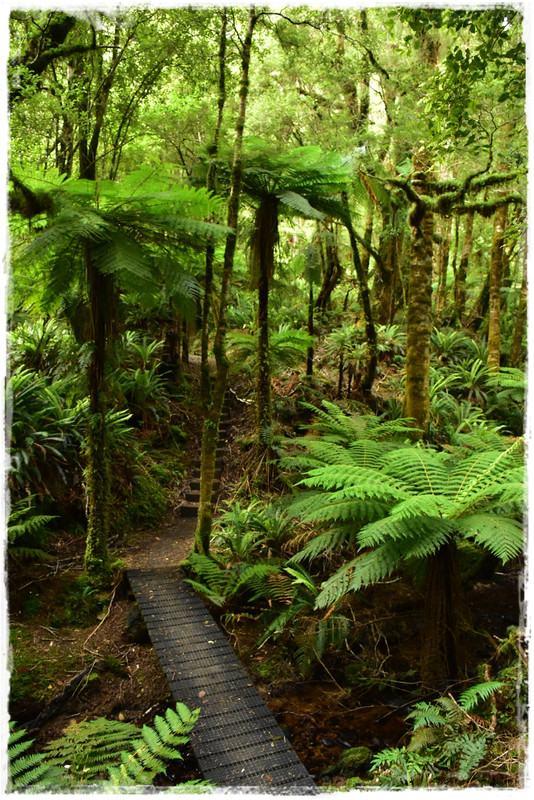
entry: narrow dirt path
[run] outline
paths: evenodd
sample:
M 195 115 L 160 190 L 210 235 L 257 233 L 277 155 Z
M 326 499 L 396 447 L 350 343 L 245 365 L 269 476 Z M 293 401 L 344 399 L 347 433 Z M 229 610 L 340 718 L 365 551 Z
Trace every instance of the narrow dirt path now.
M 182 518 L 173 510 L 164 522 L 148 535 L 143 535 L 139 542 L 130 545 L 123 557 L 129 569 L 133 568 L 144 569 L 176 565 L 188 557 L 193 546 L 196 524 L 196 518 Z

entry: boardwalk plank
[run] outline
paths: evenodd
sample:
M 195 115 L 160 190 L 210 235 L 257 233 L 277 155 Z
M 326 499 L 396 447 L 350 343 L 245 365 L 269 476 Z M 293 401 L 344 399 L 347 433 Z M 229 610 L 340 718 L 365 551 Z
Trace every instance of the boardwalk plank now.
M 191 734 L 191 743 L 204 777 L 218 786 L 280 794 L 318 794 L 312 779 L 249 678 L 227 640 L 201 600 L 183 579 L 183 575 L 177 567 L 166 567 L 145 570 L 128 570 L 128 577 L 175 701 L 201 710 L 201 715 Z

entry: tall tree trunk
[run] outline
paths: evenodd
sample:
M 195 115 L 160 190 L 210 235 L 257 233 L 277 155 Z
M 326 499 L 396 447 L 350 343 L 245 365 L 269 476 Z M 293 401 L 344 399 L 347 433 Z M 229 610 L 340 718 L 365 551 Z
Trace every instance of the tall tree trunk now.
M 438 260 L 438 264 L 437 287 L 434 310 L 435 323 L 439 325 L 442 315 L 446 296 L 447 276 L 450 250 L 452 219 L 450 216 L 443 219 L 442 232 L 442 237 L 440 245 Z
M 374 202 L 369 198 L 366 211 L 364 234 L 363 239 L 366 245 L 370 246 L 372 242 L 374 215 Z M 361 260 L 364 273 L 368 278 L 370 258 L 370 253 L 366 246 L 364 248 Z
M 257 391 L 256 395 L 258 432 L 261 447 L 262 439 L 271 426 L 271 385 L 269 339 L 269 285 L 274 269 L 274 251 L 278 234 L 278 199 L 271 194 L 261 202 L 256 215 L 252 257 L 258 281 L 258 307 L 257 324 L 258 346 L 257 381 Z
M 214 354 L 216 361 L 216 375 L 211 407 L 204 423 L 202 439 L 201 459 L 200 494 L 196 533 L 193 547 L 194 551 L 209 555 L 212 523 L 212 499 L 215 470 L 215 452 L 218 440 L 219 422 L 226 389 L 228 366 L 225 344 L 226 326 L 226 311 L 230 282 L 232 274 L 237 237 L 237 230 L 242 179 L 242 149 L 247 100 L 249 88 L 249 72 L 253 32 L 258 18 L 254 5 L 249 10 L 248 25 L 242 48 L 241 73 L 238 114 L 236 124 L 236 131 L 227 224 L 233 231 L 227 235 L 224 254 L 218 319 L 214 345 Z
M 85 260 L 90 309 L 91 338 L 93 342 L 93 350 L 88 369 L 89 395 L 89 422 L 88 426 L 86 482 L 88 502 L 88 522 L 84 563 L 85 571 L 94 582 L 105 582 L 109 577 L 110 566 L 108 546 L 111 497 L 111 480 L 110 457 L 107 438 L 105 417 L 107 408 L 106 399 L 105 373 L 108 345 L 112 338 L 113 312 L 115 293 L 112 276 L 103 274 L 95 266 L 92 259 L 90 242 L 85 242 Z
M 523 257 L 522 280 L 513 338 L 510 352 L 509 361 L 511 367 L 519 367 L 521 361 L 521 357 L 523 337 L 527 319 L 528 297 L 527 289 L 528 283 L 527 258 L 526 246 L 523 251 Z
M 508 206 L 504 205 L 496 209 L 494 217 L 489 284 L 489 316 L 488 339 L 488 366 L 491 370 L 498 371 L 500 366 L 500 314 L 501 300 L 500 296 L 504 243 L 503 239 L 506 226 Z
M 309 288 L 308 313 L 307 326 L 307 331 L 310 336 L 314 337 L 314 301 L 313 284 L 310 279 Z M 314 347 L 312 343 L 307 349 L 306 370 L 306 375 L 310 378 L 313 374 Z
M 403 415 L 412 418 L 415 426 L 423 433 L 417 435 L 426 435 L 429 421 L 430 336 L 432 329 L 432 285 L 433 263 L 433 214 L 423 201 L 418 201 L 410 216 L 412 232 L 411 264 L 408 294 L 406 366 L 406 383 Z M 428 159 L 424 156 L 417 165 L 418 172 L 414 174 L 413 184 L 420 195 L 427 195 L 427 181 Z
M 460 325 L 463 325 L 465 311 L 466 295 L 466 281 L 468 266 L 472 248 L 474 213 L 475 211 L 471 210 L 467 212 L 465 226 L 463 243 L 460 261 L 455 277 L 454 291 L 455 307 L 455 315 Z
M 329 305 L 332 293 L 339 282 L 342 272 L 334 231 L 332 229 L 331 234 L 331 241 L 327 240 L 325 250 L 325 264 L 322 277 L 322 283 L 315 302 L 315 308 L 320 313 L 324 313 L 327 309 Z M 329 228 L 325 225 L 325 232 Z M 323 252 L 321 247 L 321 254 Z
M 393 286 L 396 267 L 397 243 L 397 236 L 392 232 L 395 210 L 392 206 L 382 209 L 382 229 L 379 246 L 380 259 L 376 265 L 373 288 L 373 293 L 376 300 L 376 307 L 377 323 L 382 324 L 387 324 L 391 316 L 391 309 L 393 302 Z
M 378 356 L 376 330 L 374 324 L 366 275 L 363 271 L 346 195 L 342 193 L 345 206 L 346 224 L 349 234 L 354 266 L 358 280 L 360 297 L 365 323 L 367 350 L 367 358 L 365 375 L 362 384 L 363 395 L 370 395 L 375 378 Z
M 206 249 L 204 292 L 202 311 L 201 341 L 200 398 L 205 416 L 211 401 L 211 383 L 208 359 L 209 341 L 209 323 L 213 277 L 213 266 L 215 249 L 213 245 L 209 244 Z M 226 63 L 226 45 L 227 11 L 223 6 L 221 13 L 221 29 L 219 51 L 218 113 L 212 142 L 208 154 L 210 158 L 206 186 L 209 191 L 214 191 L 215 187 L 216 167 L 216 158 L 218 151 L 218 144 L 226 98 L 226 83 L 225 79 Z

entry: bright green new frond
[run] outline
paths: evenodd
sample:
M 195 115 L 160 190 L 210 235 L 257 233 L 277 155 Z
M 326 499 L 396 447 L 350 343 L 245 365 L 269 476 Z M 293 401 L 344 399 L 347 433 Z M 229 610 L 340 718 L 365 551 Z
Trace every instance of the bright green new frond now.
M 501 689 L 505 684 L 501 681 L 488 681 L 476 685 L 463 692 L 459 698 L 459 705 L 466 711 L 473 711 L 480 702 L 484 702 Z
M 423 701 L 415 704 L 413 711 L 406 716 L 407 720 L 414 720 L 413 726 L 415 730 L 428 726 L 441 726 L 446 724 L 447 719 L 436 704 Z
M 516 520 L 499 515 L 478 513 L 463 517 L 457 520 L 458 529 L 467 537 L 472 538 L 479 544 L 485 547 L 504 563 L 521 554 L 524 544 L 524 536 L 523 525 Z

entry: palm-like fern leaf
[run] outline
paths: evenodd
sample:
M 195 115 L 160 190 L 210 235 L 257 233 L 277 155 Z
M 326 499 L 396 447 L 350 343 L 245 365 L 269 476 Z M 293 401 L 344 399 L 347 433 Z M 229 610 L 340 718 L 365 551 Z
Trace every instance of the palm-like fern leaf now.
M 351 591 L 357 591 L 364 587 L 380 581 L 389 576 L 398 565 L 401 555 L 401 549 L 392 541 L 387 543 L 348 562 L 321 586 L 321 590 L 315 602 L 315 608 L 322 608 L 338 601 L 344 595 Z
M 517 520 L 494 514 L 476 513 L 457 520 L 458 529 L 468 538 L 473 538 L 479 544 L 485 547 L 504 563 L 515 557 L 519 556 L 523 550 L 524 542 L 524 536 L 523 525 Z

